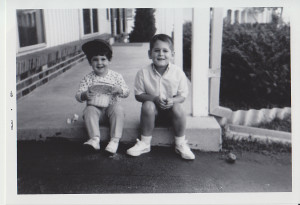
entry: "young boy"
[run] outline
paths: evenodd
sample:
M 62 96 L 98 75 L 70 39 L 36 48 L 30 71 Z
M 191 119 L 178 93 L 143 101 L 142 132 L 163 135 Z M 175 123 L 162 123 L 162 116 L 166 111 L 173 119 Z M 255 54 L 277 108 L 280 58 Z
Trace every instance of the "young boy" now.
M 137 143 L 131 148 L 127 150 L 127 154 L 133 156 L 138 156 L 144 153 L 150 152 L 151 146 L 152 133 L 155 126 L 155 121 L 164 117 L 168 121 L 172 122 L 173 127 L 175 134 L 175 151 L 180 154 L 182 158 L 190 160 L 195 159 L 195 155 L 191 151 L 185 138 L 186 115 L 181 105 L 184 101 L 188 94 L 188 88 L 185 74 L 180 68 L 171 63 L 171 61 L 174 56 L 173 40 L 168 35 L 162 34 L 158 34 L 153 37 L 150 42 L 150 49 L 148 52 L 149 57 L 152 61 L 152 64 L 143 69 L 138 71 L 135 81 L 135 96 L 136 100 L 142 103 L 141 114 L 141 140 L 137 140 Z
M 118 73 L 109 69 L 110 62 L 112 57 L 112 48 L 108 42 L 97 38 L 96 40 L 90 41 L 82 45 L 82 49 L 85 54 L 90 65 L 93 71 L 86 75 L 81 81 L 76 96 L 77 101 L 82 102 L 87 101 L 87 105 L 83 112 L 83 116 L 89 139 L 84 145 L 95 150 L 100 150 L 100 130 L 99 123 L 109 122 L 110 126 L 110 141 L 106 147 L 105 150 L 111 153 L 116 153 L 120 139 L 122 135 L 124 122 L 124 112 L 119 102 L 121 98 L 126 98 L 129 94 L 129 89 L 122 76 Z M 95 85 L 102 85 L 110 85 L 108 105 L 106 106 L 99 106 L 89 103 L 96 99 L 97 93 L 91 88 Z

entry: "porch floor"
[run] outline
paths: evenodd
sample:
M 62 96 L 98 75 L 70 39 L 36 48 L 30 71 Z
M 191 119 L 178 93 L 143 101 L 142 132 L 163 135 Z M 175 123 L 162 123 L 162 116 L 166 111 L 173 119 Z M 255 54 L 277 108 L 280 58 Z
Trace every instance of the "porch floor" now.
M 92 71 L 88 63 L 85 59 L 67 71 L 44 85 L 35 89 L 34 91 L 18 100 L 17 105 L 17 140 L 45 140 L 51 138 L 66 138 L 72 140 L 84 140 L 87 136 L 82 118 L 82 112 L 86 103 L 80 103 L 76 101 L 75 96 L 80 81 L 85 74 Z M 113 56 L 111 65 L 111 69 L 116 71 L 122 74 L 131 91 L 130 96 L 122 101 L 126 114 L 126 119 L 123 134 L 121 141 L 125 143 L 135 143 L 135 139 L 139 136 L 139 123 L 141 103 L 137 102 L 134 97 L 133 89 L 134 79 L 137 71 L 142 67 L 151 62 L 147 57 L 148 43 L 142 44 L 131 44 L 120 46 L 113 46 Z M 205 151 L 219 151 L 221 148 L 221 130 L 219 125 L 213 117 L 191 117 L 191 94 L 184 104 L 188 117 L 186 135 L 190 145 L 193 149 L 197 149 Z M 173 136 L 171 128 L 160 127 L 154 129 L 152 145 L 169 146 L 173 145 Z M 107 141 L 109 136 L 109 129 L 106 127 L 101 127 L 101 140 Z M 79 116 L 78 121 L 68 124 L 66 119 L 72 118 L 75 113 Z

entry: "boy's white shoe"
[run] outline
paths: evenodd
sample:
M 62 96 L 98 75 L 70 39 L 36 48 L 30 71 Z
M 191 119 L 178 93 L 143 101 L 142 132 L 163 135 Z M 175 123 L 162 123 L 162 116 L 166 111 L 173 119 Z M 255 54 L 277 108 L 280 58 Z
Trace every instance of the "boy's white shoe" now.
M 119 142 L 118 140 L 111 140 L 108 144 L 105 149 L 106 151 L 111 153 L 114 154 L 116 153 L 118 148 Z
M 178 144 L 176 144 L 175 148 L 175 152 L 179 154 L 180 154 L 183 159 L 191 160 L 195 159 L 195 156 L 188 145 L 186 140 L 185 139 L 182 143 Z
M 127 150 L 127 154 L 133 156 L 138 156 L 144 153 L 146 153 L 150 152 L 151 148 L 150 144 L 146 144 L 145 142 L 141 141 L 138 139 L 137 138 L 137 143 L 131 148 Z
M 90 146 L 94 148 L 96 150 L 100 150 L 100 139 L 98 137 L 94 137 L 90 139 L 83 144 L 89 146 Z

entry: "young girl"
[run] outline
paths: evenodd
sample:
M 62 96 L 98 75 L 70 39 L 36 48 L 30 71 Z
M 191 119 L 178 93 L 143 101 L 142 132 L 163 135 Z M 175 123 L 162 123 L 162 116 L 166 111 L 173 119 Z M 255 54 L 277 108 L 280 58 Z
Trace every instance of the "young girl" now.
M 83 112 L 83 116 L 89 139 L 89 140 L 84 143 L 85 146 L 90 147 L 95 150 L 100 150 L 100 128 L 99 123 L 109 122 L 110 126 L 110 141 L 106 147 L 105 150 L 111 153 L 116 153 L 118 147 L 119 141 L 122 136 L 124 121 L 124 112 L 119 102 L 121 98 L 125 98 L 129 96 L 129 89 L 124 80 L 121 74 L 118 73 L 109 69 L 110 62 L 112 57 L 112 48 L 109 43 L 101 39 L 97 39 L 83 44 L 82 49 L 86 56 L 93 71 L 86 75 L 81 81 L 76 96 L 77 101 L 82 102 L 86 101 L 87 105 Z

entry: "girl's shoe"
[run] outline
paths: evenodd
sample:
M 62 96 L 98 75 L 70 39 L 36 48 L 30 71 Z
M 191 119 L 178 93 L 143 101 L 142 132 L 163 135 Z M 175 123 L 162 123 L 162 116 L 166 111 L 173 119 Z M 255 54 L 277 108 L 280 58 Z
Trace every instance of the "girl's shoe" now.
M 108 144 L 105 149 L 107 152 L 111 152 L 109 153 L 115 154 L 118 148 L 119 142 L 120 141 L 115 140 L 111 140 Z
M 88 140 L 88 141 L 84 143 L 84 147 L 85 146 L 91 147 L 96 150 L 100 150 L 100 139 L 98 137 L 94 137 Z

